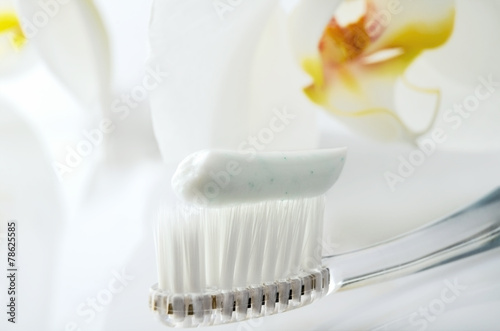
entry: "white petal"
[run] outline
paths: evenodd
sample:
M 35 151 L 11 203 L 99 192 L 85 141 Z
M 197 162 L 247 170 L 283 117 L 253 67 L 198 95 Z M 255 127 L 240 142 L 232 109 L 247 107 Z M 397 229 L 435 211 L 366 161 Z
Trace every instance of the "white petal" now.
M 63 224 L 63 202 L 60 196 L 57 180 L 46 152 L 39 142 L 39 137 L 23 118 L 19 116 L 19 112 L 2 103 L 0 107 L 0 154 L 2 158 L 0 165 L 0 208 L 1 212 L 0 237 L 5 236 L 7 221 L 18 220 L 17 233 L 18 243 L 16 260 L 19 266 L 18 281 L 18 286 L 22 289 L 18 297 L 18 311 L 31 317 L 26 319 L 18 318 L 16 325 L 22 329 L 35 329 L 44 330 L 53 329 L 50 320 L 56 312 L 52 303 L 53 293 L 55 285 L 55 270 L 56 260 L 59 255 Z M 0 256 L 7 257 L 6 244 L 2 241 L 0 245 Z M 5 318 L 0 324 L 3 325 L 8 323 Z
M 169 76 L 163 84 L 151 92 L 151 104 L 154 129 L 164 160 L 176 163 L 190 152 L 205 148 L 235 148 L 249 136 L 247 124 L 250 117 L 254 116 L 249 109 L 249 92 L 251 75 L 256 48 L 262 37 L 269 17 L 278 2 L 266 0 L 239 2 L 238 6 L 215 10 L 214 4 L 227 3 L 222 1 L 206 2 L 181 0 L 167 1 L 155 1 L 150 32 L 151 52 L 150 67 L 169 72 Z
M 409 70 L 410 79 L 424 86 L 434 85 L 442 90 L 443 97 L 441 109 L 437 120 L 436 127 L 443 129 L 447 134 L 448 139 L 439 147 L 454 150 L 469 151 L 500 150 L 500 112 L 498 106 L 500 102 L 500 67 L 497 62 L 500 57 L 500 45 L 492 40 L 498 40 L 497 32 L 500 28 L 500 24 L 497 18 L 500 13 L 500 7 L 499 2 L 484 0 L 472 3 L 468 1 L 456 1 L 456 16 L 454 32 L 447 43 L 439 49 L 424 54 Z M 475 98 L 479 102 L 476 109 L 469 111 L 463 106 L 467 99 L 473 106 Z M 476 94 L 477 92 L 490 95 L 483 100 L 478 100 Z M 491 91 L 487 90 L 484 80 L 494 82 L 487 84 Z M 458 107 L 466 110 L 460 111 Z
M 296 60 L 292 51 L 291 40 L 294 37 L 289 35 L 287 28 L 287 14 L 279 7 L 269 21 L 264 35 L 255 51 L 255 56 L 252 69 L 251 78 L 249 108 L 252 115 L 249 119 L 248 126 L 253 135 L 260 135 L 266 139 L 265 150 L 282 150 L 315 148 L 319 139 L 316 118 L 318 108 L 308 100 L 303 92 L 303 88 L 310 80 Z M 272 130 L 272 122 L 277 113 L 285 112 L 290 114 L 290 119 L 285 121 L 278 121 L 278 130 Z M 273 133 L 268 140 L 269 128 Z
M 148 29 L 151 12 L 152 0 L 136 1 L 110 0 L 93 0 L 99 11 L 101 17 L 105 24 L 111 48 L 111 57 L 113 73 L 112 78 L 112 84 L 114 91 L 130 90 L 131 86 L 135 86 L 144 75 L 144 68 L 146 60 L 149 55 L 148 34 Z
M 44 2 L 33 0 L 19 0 L 18 5 L 24 32 L 27 37 L 39 50 L 40 54 L 50 68 L 80 101 L 87 106 L 101 106 L 108 96 L 110 75 L 109 53 L 107 37 L 97 11 L 91 0 L 51 1 Z
M 500 65 L 497 64 L 500 57 L 500 44 L 495 40 L 498 40 L 498 31 L 500 31 L 500 21 L 497 19 L 500 14 L 500 3 L 496 1 L 481 0 L 483 1 L 475 1 L 473 4 L 468 1 L 457 1 L 456 6 L 456 18 L 454 31 L 448 42 L 441 48 L 438 51 L 430 53 L 425 56 L 426 61 L 436 70 L 449 78 L 457 81 L 461 84 L 467 84 L 475 81 L 479 74 L 487 74 L 491 73 L 496 76 L 500 76 Z

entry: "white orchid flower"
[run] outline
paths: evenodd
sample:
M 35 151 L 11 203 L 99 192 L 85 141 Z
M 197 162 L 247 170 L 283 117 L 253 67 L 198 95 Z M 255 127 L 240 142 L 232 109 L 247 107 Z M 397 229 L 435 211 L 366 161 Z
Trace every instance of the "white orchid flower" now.
M 459 72 L 472 72 L 481 65 L 496 71 L 492 57 L 485 65 L 480 59 L 484 53 L 467 51 L 472 28 L 479 37 L 490 25 L 495 26 L 494 15 L 496 8 L 494 3 L 485 1 L 473 6 L 464 1 L 443 1 L 337 0 L 225 2 L 202 3 L 194 1 L 156 1 L 151 26 L 152 64 L 168 68 L 172 79 L 150 95 L 156 136 L 165 159 L 179 159 L 176 154 L 185 155 L 187 151 L 208 147 L 240 148 L 244 152 L 275 148 L 299 148 L 315 146 L 317 131 L 314 121 L 318 106 L 351 129 L 379 140 L 403 140 L 414 142 L 421 136 L 432 131 L 442 120 L 449 106 L 452 90 L 458 85 L 471 83 L 449 79 Z M 268 127 L 275 106 L 284 106 L 297 113 L 293 123 L 284 132 L 269 134 Z M 469 25 L 468 9 L 486 14 L 486 21 Z M 461 58 L 451 52 L 470 52 L 470 69 L 456 62 Z M 487 69 L 472 75 L 477 76 L 490 74 Z M 462 140 L 453 144 L 464 145 Z
M 472 150 L 499 149 L 497 141 L 500 123 L 496 104 L 500 103 L 500 95 L 494 91 L 499 87 L 500 73 L 494 59 L 500 55 L 500 47 L 495 43 L 486 42 L 492 37 L 489 31 L 493 31 L 500 26 L 495 18 L 499 10 L 497 2 L 483 1 L 472 4 L 466 1 L 413 1 L 356 0 L 345 1 L 325 28 L 317 47 L 317 55 L 303 59 L 303 66 L 313 79 L 313 83 L 304 90 L 311 100 L 330 112 L 338 119 L 357 131 L 377 138 L 387 140 L 402 137 L 412 142 L 425 133 L 443 132 L 446 141 L 439 142 L 440 148 L 451 148 L 461 150 Z M 346 15 L 357 11 L 357 15 L 350 18 Z M 468 66 L 461 64 L 466 59 Z M 476 112 L 481 115 L 472 116 Z
M 61 255 L 64 232 L 68 217 L 70 200 L 74 200 L 80 186 L 62 185 L 57 178 L 54 166 L 56 161 L 64 163 L 68 147 L 82 139 L 82 130 L 90 128 L 100 117 L 109 97 L 109 48 L 101 21 L 91 1 L 42 1 L 20 0 L 15 3 L 2 0 L 0 4 L 0 152 L 2 160 L 0 166 L 0 256 L 7 256 L 5 241 L 8 221 L 17 220 L 17 231 L 19 242 L 17 249 L 18 284 L 16 326 L 22 329 L 53 330 L 59 314 L 60 296 L 68 295 L 58 285 L 61 265 L 59 260 Z M 7 329 L 14 324 L 2 317 L 0 329 Z M 7 288 L 6 282 L 2 281 L 2 288 Z
M 428 1 L 406 1 L 398 2 L 382 0 L 345 1 L 328 23 L 317 45 L 317 56 L 303 59 L 303 66 L 313 79 L 313 83 L 306 88 L 305 92 L 312 101 L 320 105 L 353 128 L 380 138 L 393 139 L 402 135 L 413 139 L 424 132 L 414 132 L 397 111 L 395 103 L 395 87 L 397 80 L 402 78 L 406 70 L 423 51 L 441 46 L 449 37 L 453 31 L 455 11 L 453 1 L 432 2 Z M 358 14 L 349 20 L 348 14 Z

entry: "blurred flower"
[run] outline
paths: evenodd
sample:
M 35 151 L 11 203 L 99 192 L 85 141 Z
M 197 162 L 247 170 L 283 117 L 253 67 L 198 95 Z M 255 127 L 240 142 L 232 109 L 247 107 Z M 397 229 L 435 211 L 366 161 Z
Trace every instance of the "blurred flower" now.
M 0 206 L 2 220 L 19 219 L 22 245 L 18 246 L 19 264 L 27 277 L 23 279 L 22 291 L 29 294 L 29 300 L 20 299 L 18 309 L 31 318 L 16 320 L 19 328 L 44 330 L 57 329 L 53 324 L 61 308 L 56 306 L 57 299 L 64 291 L 57 286 L 61 269 L 60 260 L 65 227 L 81 193 L 82 186 L 88 184 L 81 180 L 76 181 L 78 185 L 63 185 L 58 181 L 53 167 L 54 161 L 64 154 L 69 143 L 82 135 L 82 129 L 87 129 L 91 123 L 100 117 L 109 97 L 109 51 L 107 39 L 98 14 L 91 1 L 43 1 L 21 0 L 15 2 L 0 0 L 0 153 L 2 157 L 0 164 Z M 2 225 L 0 232 L 5 230 Z
M 395 104 L 395 85 L 397 80 L 402 78 L 409 65 L 426 50 L 441 46 L 447 41 L 453 30 L 455 13 L 453 1 L 412 1 L 397 2 L 386 0 L 355 0 L 344 2 L 326 27 L 318 45 L 319 54 L 302 60 L 304 68 L 311 76 L 314 82 L 303 90 L 311 100 L 329 111 L 352 128 L 375 137 L 385 139 L 393 139 L 402 136 L 411 141 L 431 128 L 433 120 L 421 132 L 413 132 L 398 113 Z M 435 116 L 439 107 L 437 103 L 434 112 Z M 345 18 L 349 15 L 355 19 Z
M 82 137 L 82 130 L 96 127 L 104 111 L 110 105 L 110 66 L 109 45 L 104 28 L 93 2 L 88 0 L 43 2 L 28 0 L 22 0 L 15 2 L 0 0 L 0 100 L 7 102 L 26 119 L 41 138 L 43 146 L 48 149 L 51 158 L 50 162 L 64 162 L 68 148 Z

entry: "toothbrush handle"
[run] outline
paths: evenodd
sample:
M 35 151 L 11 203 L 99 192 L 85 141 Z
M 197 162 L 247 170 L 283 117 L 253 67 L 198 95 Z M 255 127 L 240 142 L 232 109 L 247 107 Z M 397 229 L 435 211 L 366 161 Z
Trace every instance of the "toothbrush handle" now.
M 331 291 L 351 288 L 383 281 L 429 269 L 465 257 L 480 253 L 500 246 L 500 187 L 475 203 L 442 219 L 403 235 L 382 243 L 363 249 L 345 254 L 323 257 L 323 263 L 330 268 L 331 275 Z

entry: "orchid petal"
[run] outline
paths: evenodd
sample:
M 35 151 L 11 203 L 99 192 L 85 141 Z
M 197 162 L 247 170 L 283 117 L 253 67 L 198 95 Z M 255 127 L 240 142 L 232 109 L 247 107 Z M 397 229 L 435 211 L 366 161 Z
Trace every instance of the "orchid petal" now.
M 231 7 L 225 11 L 218 11 L 211 3 L 195 1 L 178 0 L 176 1 L 155 1 L 150 30 L 151 54 L 150 67 L 169 73 L 169 77 L 158 87 L 151 92 L 150 97 L 155 134 L 165 161 L 170 162 L 177 162 L 191 151 L 206 148 L 235 148 L 248 137 L 249 131 L 248 124 L 250 116 L 255 116 L 249 108 L 249 93 L 251 73 L 253 68 L 254 52 L 263 36 L 269 18 L 278 1 L 262 1 L 242 2 L 240 7 Z
M 287 28 L 288 16 L 285 10 L 281 7 L 276 10 L 270 19 L 265 30 L 265 35 L 261 40 L 256 49 L 250 81 L 250 92 L 249 108 L 251 113 L 248 119 L 248 127 L 253 134 L 262 134 L 266 136 L 272 131 L 271 137 L 265 137 L 265 144 L 262 150 L 273 150 L 308 149 L 317 147 L 319 139 L 319 131 L 317 125 L 317 107 L 311 103 L 304 94 L 300 92 L 308 79 L 297 62 L 291 43 L 292 37 Z M 288 113 L 290 118 L 284 121 L 279 121 L 279 129 L 268 131 L 274 127 L 272 122 L 277 113 Z
M 500 57 L 500 44 L 494 41 L 496 31 L 500 31 L 500 22 L 497 17 L 500 13 L 500 2 L 485 0 L 472 2 L 463 1 L 456 1 L 456 21 L 454 31 L 448 42 L 439 49 L 439 52 L 430 52 L 424 56 L 425 60 L 434 70 L 447 77 L 462 84 L 475 83 L 477 78 L 478 74 L 492 74 L 497 77 L 500 77 L 500 67 L 497 62 Z M 463 63 L 474 64 L 464 66 Z
M 56 284 L 55 280 L 56 260 L 61 248 L 61 243 L 64 211 L 59 189 L 47 152 L 40 143 L 40 138 L 34 128 L 21 116 L 19 111 L 2 103 L 0 107 L 0 153 L 2 157 L 0 164 L 0 252 L 1 256 L 7 256 L 6 250 L 7 246 L 1 238 L 6 238 L 7 224 L 13 220 L 17 220 L 17 232 L 21 238 L 22 244 L 16 246 L 17 251 L 16 260 L 22 267 L 22 274 L 33 275 L 37 277 L 22 277 L 23 293 L 29 293 L 29 300 L 20 300 L 16 303 L 18 311 L 23 311 L 31 317 L 24 319 L 16 319 L 16 325 L 22 329 L 55 329 L 50 320 L 56 312 L 52 299 Z M 3 320 L 0 324 L 7 326 L 8 320 Z M 23 258 L 17 261 L 17 255 Z
M 497 18 L 500 13 L 500 6 L 497 1 L 466 1 L 456 1 L 456 19 L 454 32 L 447 43 L 437 51 L 425 53 L 416 63 L 409 68 L 408 74 L 412 81 L 418 81 L 420 85 L 429 83 L 442 86 L 443 96 L 443 104 L 435 126 L 445 130 L 448 138 L 444 143 L 440 144 L 440 148 L 461 151 L 498 151 L 500 147 L 500 113 L 498 107 L 500 103 L 500 67 L 497 62 L 500 57 L 500 44 L 493 42 L 496 31 L 500 31 L 500 23 Z M 463 106 L 465 100 L 475 100 L 479 101 L 477 107 L 471 111 L 467 110 L 460 112 L 458 107 Z
M 55 1 L 44 3 L 33 0 L 21 0 L 17 3 L 24 33 L 31 43 L 35 45 L 40 54 L 51 70 L 70 91 L 87 107 L 101 107 L 109 95 L 110 65 L 109 59 L 110 57 L 107 37 L 102 22 L 96 9 L 91 0 L 65 1 Z

